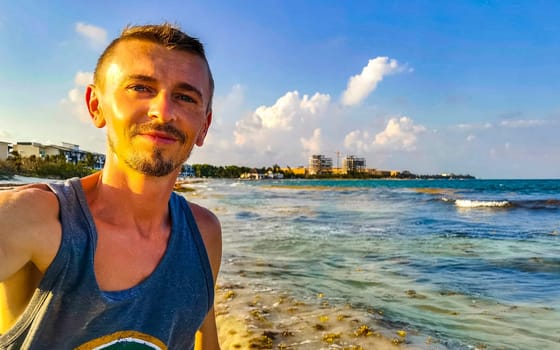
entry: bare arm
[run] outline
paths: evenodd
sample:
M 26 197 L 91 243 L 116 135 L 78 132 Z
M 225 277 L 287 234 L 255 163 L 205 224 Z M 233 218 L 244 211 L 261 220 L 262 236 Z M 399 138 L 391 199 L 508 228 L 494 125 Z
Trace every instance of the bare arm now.
M 200 231 L 209 257 L 215 285 L 221 262 L 222 252 L 221 226 L 217 218 L 208 210 L 193 204 L 190 205 L 196 220 Z M 215 317 L 214 308 L 212 306 L 197 334 L 195 345 L 195 350 L 220 350 Z
M 47 190 L 29 186 L 10 191 L 0 191 L 0 334 L 4 333 L 10 329 L 27 305 L 44 272 L 50 264 L 57 252 L 61 236 L 58 218 L 58 203 L 54 194 Z
M 6 280 L 30 262 L 34 263 L 41 272 L 47 268 L 57 251 L 60 240 L 60 226 L 58 222 L 58 203 L 53 193 L 47 190 L 31 187 L 26 187 L 18 189 L 0 192 L 0 282 Z

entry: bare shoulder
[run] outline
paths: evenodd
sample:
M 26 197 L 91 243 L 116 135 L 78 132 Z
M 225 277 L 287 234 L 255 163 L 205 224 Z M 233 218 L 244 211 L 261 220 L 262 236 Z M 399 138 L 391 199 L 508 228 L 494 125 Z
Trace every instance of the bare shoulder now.
M 45 223 L 45 219 L 53 218 L 57 218 L 58 214 L 58 201 L 55 194 L 50 191 L 46 185 L 33 185 L 21 186 L 13 190 L 3 191 L 0 192 L 0 215 L 4 220 L 0 220 L 2 223 L 2 232 L 8 226 L 20 227 L 23 228 L 38 223 Z
M 219 220 L 216 215 L 206 208 L 191 202 L 188 202 L 190 208 L 200 229 L 202 234 L 208 234 L 212 235 L 217 234 L 221 234 L 221 228 Z
M 2 258 L 4 263 L 14 263 L 13 268 L 22 262 L 33 261 L 41 271 L 46 268 L 56 253 L 60 242 L 60 224 L 58 219 L 59 211 L 58 201 L 54 193 L 50 191 L 46 185 L 29 185 L 10 190 L 0 192 L 0 248 L 3 253 Z
M 219 268 L 221 260 L 222 248 L 222 238 L 221 225 L 216 215 L 206 208 L 193 203 L 189 202 L 189 206 L 192 212 L 204 242 L 207 252 L 209 256 L 215 278 L 216 278 Z

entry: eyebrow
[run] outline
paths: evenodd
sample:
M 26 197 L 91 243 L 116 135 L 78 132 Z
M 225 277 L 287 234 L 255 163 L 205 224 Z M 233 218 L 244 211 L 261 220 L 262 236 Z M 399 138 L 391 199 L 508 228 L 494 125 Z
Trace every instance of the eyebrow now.
M 198 97 L 202 99 L 202 92 L 196 87 L 186 82 L 182 82 L 177 85 L 178 89 L 184 90 L 191 91 L 198 95 Z M 150 76 L 139 74 L 134 74 L 127 77 L 127 80 L 137 80 L 149 83 L 157 83 L 156 79 Z

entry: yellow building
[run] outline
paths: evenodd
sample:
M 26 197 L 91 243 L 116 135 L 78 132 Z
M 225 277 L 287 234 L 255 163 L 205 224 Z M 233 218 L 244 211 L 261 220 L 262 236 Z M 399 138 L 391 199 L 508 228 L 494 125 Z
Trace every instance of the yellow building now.
M 308 170 L 304 167 L 297 167 L 293 168 L 287 167 L 285 168 L 281 168 L 281 171 L 287 174 L 291 173 L 298 176 L 302 176 L 306 175 L 307 171 Z
M 335 175 L 343 175 L 347 174 L 347 172 L 345 168 L 338 168 L 334 167 L 336 168 L 332 168 L 332 174 Z

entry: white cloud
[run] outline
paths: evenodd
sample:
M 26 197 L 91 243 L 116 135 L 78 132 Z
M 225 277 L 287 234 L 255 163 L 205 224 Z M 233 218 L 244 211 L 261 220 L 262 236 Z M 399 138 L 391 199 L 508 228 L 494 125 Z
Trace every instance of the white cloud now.
M 367 131 L 354 130 L 346 135 L 344 139 L 344 145 L 347 149 L 355 151 L 359 153 L 368 152 L 373 144 L 373 141 L 371 140 Z
M 415 125 L 413 120 L 408 117 L 404 116 L 399 118 L 391 118 L 383 131 L 378 133 L 373 138 L 369 132 L 357 130 L 351 132 L 346 135 L 344 142 L 346 148 L 353 151 L 363 152 L 367 152 L 374 147 L 380 147 L 393 150 L 397 150 L 412 151 L 416 149 L 417 135 L 426 131 L 425 127 L 421 125 Z
M 67 92 L 67 97 L 62 99 L 61 102 L 62 106 L 68 110 L 66 112 L 72 117 L 76 118 L 85 123 L 90 123 L 90 116 L 86 106 L 84 97 L 85 91 L 85 87 L 89 84 L 93 82 L 93 73 L 80 71 L 75 74 L 74 80 L 75 86 Z
M 261 106 L 254 112 L 254 118 L 260 121 L 264 128 L 273 129 L 278 129 L 291 130 L 294 117 L 302 117 L 317 114 L 330 101 L 330 96 L 317 93 L 309 99 L 309 95 L 304 95 L 301 100 L 297 91 L 287 93 L 276 101 L 274 105 L 269 107 L 265 106 Z
M 81 90 L 78 88 L 74 88 L 70 90 L 69 91 L 67 95 L 68 97 L 68 101 L 72 103 L 78 103 L 82 100 L 80 98 L 80 94 Z
M 510 118 L 491 122 L 479 121 L 466 124 L 441 125 L 437 133 L 419 120 L 400 115 L 391 119 L 383 113 L 364 106 L 350 110 L 330 100 L 330 96 L 319 93 L 306 96 L 295 91 L 285 93 L 268 105 L 252 108 L 245 105 L 249 99 L 242 86 L 236 85 L 222 96 L 217 96 L 213 123 L 207 141 L 202 149 L 195 151 L 189 162 L 222 165 L 233 164 L 259 167 L 276 164 L 283 166 L 306 166 L 310 154 L 322 154 L 332 157 L 339 151 L 342 156 L 351 154 L 365 158 L 369 167 L 380 169 L 410 170 L 415 173 L 426 174 L 446 172 L 467 173 L 480 177 L 493 177 L 504 176 L 504 169 L 510 169 L 508 176 L 522 176 L 512 168 L 513 161 L 528 164 L 526 176 L 530 177 L 531 169 L 549 169 L 547 174 L 559 174 L 550 165 L 551 160 L 557 160 L 558 144 L 554 128 L 540 128 L 548 134 L 528 132 L 521 128 L 513 129 L 513 125 L 534 125 L 539 123 L 501 123 L 502 120 L 518 120 L 522 118 Z M 551 119 L 542 123 L 551 125 L 556 121 Z M 481 156 L 473 158 L 473 153 Z
M 454 127 L 458 129 L 469 130 L 483 130 L 492 128 L 493 126 L 491 123 L 487 122 L 486 123 L 472 124 L 459 124 Z
M 311 97 L 304 95 L 300 98 L 298 91 L 292 91 L 279 98 L 273 106 L 260 106 L 247 118 L 240 120 L 236 123 L 235 138 L 237 144 L 243 144 L 255 137 L 255 133 L 265 129 L 280 131 L 290 131 L 296 123 L 301 124 L 311 117 L 316 116 L 327 109 L 330 101 L 330 96 L 318 93 L 315 94 Z
M 304 95 L 302 101 L 301 99 L 300 105 L 301 109 L 313 115 L 323 112 L 328 105 L 330 101 L 330 96 L 325 94 L 316 93 L 309 99 L 308 95 Z
M 353 106 L 362 102 L 369 94 L 375 90 L 379 82 L 387 75 L 403 71 L 406 68 L 400 65 L 395 59 L 390 59 L 387 57 L 377 57 L 373 59 L 370 59 L 367 65 L 363 68 L 361 73 L 350 78 L 348 82 L 347 89 L 343 92 L 341 104 L 348 106 Z
M 245 87 L 239 84 L 235 84 L 231 88 L 225 95 L 215 95 L 213 105 L 213 117 L 211 126 L 204 142 L 203 151 L 195 150 L 190 158 L 195 162 L 221 164 L 224 162 L 223 155 L 228 153 L 228 159 L 232 157 L 232 150 L 236 148 L 232 132 L 235 128 L 235 122 L 241 116 L 245 114 Z
M 546 121 L 542 120 L 505 120 L 500 123 L 501 126 L 511 128 L 520 128 L 529 127 L 540 126 L 546 124 Z
M 318 128 L 313 131 L 313 132 L 312 136 L 308 139 L 301 137 L 300 140 L 303 150 L 304 156 L 314 154 L 320 154 L 322 150 L 321 134 L 321 130 Z
M 76 75 L 74 80 L 76 85 L 78 86 L 85 87 L 88 85 L 93 83 L 93 73 L 91 72 L 85 72 L 79 71 Z
M 413 120 L 405 116 L 402 117 L 390 119 L 384 131 L 376 135 L 375 140 L 375 144 L 385 146 L 387 146 L 404 150 L 414 150 L 418 134 L 427 130 L 423 125 L 414 125 Z
M 81 22 L 77 22 L 75 28 L 76 32 L 84 37 L 89 40 L 89 44 L 94 48 L 101 48 L 108 44 L 107 35 L 107 31 L 103 28 L 88 24 L 83 23 Z
M 496 123 L 496 127 L 515 128 L 523 128 L 539 126 L 546 125 L 548 121 L 544 120 L 529 120 L 517 119 L 515 120 L 504 120 L 497 124 Z M 486 123 L 460 124 L 456 125 L 455 128 L 466 130 L 475 130 L 473 129 L 483 130 L 490 129 L 494 127 L 493 123 L 487 122 Z
M 229 113 L 224 107 L 224 112 L 228 112 L 226 119 L 212 137 L 212 141 L 205 145 L 205 149 L 195 155 L 192 160 L 200 160 L 203 152 L 207 159 L 212 158 L 214 154 L 231 154 L 227 162 L 255 166 L 260 166 L 274 163 L 293 166 L 305 164 L 310 152 L 326 152 L 322 147 L 327 147 L 323 141 L 323 126 L 328 128 L 332 125 L 327 121 L 332 116 L 334 108 L 329 95 L 319 93 L 309 94 L 301 94 L 297 91 L 290 91 L 281 96 L 272 105 L 262 105 L 250 111 L 245 111 L 241 107 L 234 113 Z M 223 118 L 216 114 L 215 119 Z M 330 133 L 328 141 L 332 141 Z M 216 100 L 223 100 L 219 96 Z

